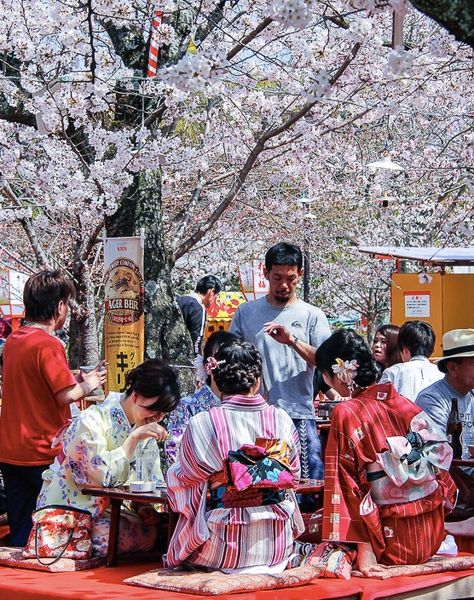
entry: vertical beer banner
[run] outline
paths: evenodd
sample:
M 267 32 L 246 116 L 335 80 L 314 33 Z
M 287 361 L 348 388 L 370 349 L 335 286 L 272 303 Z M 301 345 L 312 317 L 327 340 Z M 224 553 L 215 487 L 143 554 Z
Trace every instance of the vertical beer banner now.
M 126 237 L 124 238 L 106 238 L 104 246 L 105 317 L 104 322 L 104 336 L 105 358 L 108 363 L 107 391 L 125 391 L 125 374 L 144 360 L 144 288 L 143 265 L 143 243 L 141 237 Z

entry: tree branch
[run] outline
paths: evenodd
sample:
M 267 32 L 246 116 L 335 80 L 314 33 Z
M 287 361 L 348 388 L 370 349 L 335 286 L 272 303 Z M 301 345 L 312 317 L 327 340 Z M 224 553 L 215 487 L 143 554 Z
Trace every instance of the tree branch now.
M 261 152 L 265 150 L 265 145 L 267 141 L 290 129 L 294 124 L 310 111 L 317 101 L 313 101 L 307 103 L 284 123 L 279 127 L 264 132 L 258 140 L 246 160 L 242 168 L 234 180 L 226 196 L 219 206 L 214 210 L 205 224 L 198 230 L 176 248 L 174 258 L 176 260 L 182 256 L 192 248 L 197 242 L 201 240 L 214 225 L 233 201 L 243 185 L 247 177 L 257 160 Z M 339 67 L 335 74 L 330 80 L 331 86 L 335 84 L 345 71 L 354 59 L 361 47 L 361 43 L 355 43 L 350 53 Z

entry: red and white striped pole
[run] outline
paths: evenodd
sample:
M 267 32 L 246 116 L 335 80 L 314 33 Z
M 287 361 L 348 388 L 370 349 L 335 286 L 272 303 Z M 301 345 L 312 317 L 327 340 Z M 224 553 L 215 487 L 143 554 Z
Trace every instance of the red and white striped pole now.
M 157 73 L 159 53 L 159 47 L 155 40 L 155 34 L 157 30 L 161 24 L 163 20 L 163 12 L 159 10 L 155 10 L 152 22 L 149 53 L 148 59 L 147 72 L 147 77 L 155 77 Z

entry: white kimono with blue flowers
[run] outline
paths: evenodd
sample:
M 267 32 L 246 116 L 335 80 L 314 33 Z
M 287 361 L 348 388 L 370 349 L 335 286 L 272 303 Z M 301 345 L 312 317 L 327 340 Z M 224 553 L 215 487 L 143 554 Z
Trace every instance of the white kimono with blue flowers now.
M 63 449 L 54 462 L 43 474 L 44 482 L 37 503 L 38 509 L 50 504 L 65 505 L 90 511 L 92 515 L 92 538 L 94 555 L 106 553 L 109 521 L 110 517 L 108 510 L 110 501 L 102 497 L 95 497 L 81 493 L 81 488 L 88 485 L 112 487 L 123 484 L 136 478 L 134 470 L 135 456 L 130 462 L 121 446 L 133 429 L 121 406 L 120 398 L 114 397 L 97 406 L 92 406 L 77 415 L 63 435 L 62 443 Z M 123 511 L 120 528 L 119 551 L 128 552 L 147 549 L 153 545 L 156 534 L 154 527 L 145 526 L 136 514 L 129 511 Z M 160 482 L 163 478 L 161 470 L 158 445 L 154 439 L 148 439 L 145 447 L 156 449 L 156 458 L 153 477 Z

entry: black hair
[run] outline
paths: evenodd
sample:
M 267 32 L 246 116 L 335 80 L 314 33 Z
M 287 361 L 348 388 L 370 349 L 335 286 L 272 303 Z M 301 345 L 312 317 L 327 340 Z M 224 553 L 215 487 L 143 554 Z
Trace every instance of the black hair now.
M 220 280 L 216 276 L 212 275 L 206 275 L 197 282 L 195 290 L 197 293 L 204 294 L 211 288 L 217 295 L 222 289 L 222 284 Z
M 262 361 L 259 353 L 256 347 L 250 343 L 237 340 L 228 345 L 221 346 L 215 355 L 217 362 L 223 361 L 213 371 L 213 376 L 218 389 L 225 394 L 247 394 L 257 382 L 262 373 Z
M 73 282 L 60 270 L 51 271 L 47 270 L 43 270 L 31 276 L 25 283 L 23 294 L 23 301 L 25 308 L 25 316 L 28 321 L 33 321 L 44 322 L 55 318 L 59 303 L 61 300 L 67 303 L 69 299 L 75 297 L 75 288 Z
M 271 247 L 267 252 L 265 258 L 265 266 L 268 272 L 275 265 L 296 266 L 299 272 L 301 271 L 303 264 L 303 257 L 301 249 L 296 245 L 284 242 L 281 242 Z
M 229 345 L 231 343 L 238 340 L 238 337 L 234 334 L 228 331 L 220 330 L 212 333 L 207 340 L 204 346 L 203 351 L 203 362 L 205 363 L 208 358 L 215 355 L 218 349 L 225 345 Z M 211 377 L 209 374 L 206 379 L 207 386 L 211 384 Z
M 418 320 L 405 322 L 400 329 L 398 337 L 398 345 L 401 351 L 405 348 L 407 348 L 412 358 L 416 356 L 423 356 L 427 358 L 431 356 L 434 349 L 436 338 L 435 332 L 430 324 L 426 322 Z
M 390 367 L 395 364 L 401 363 L 402 361 L 398 344 L 398 338 L 400 327 L 392 324 L 384 324 L 377 328 L 375 335 L 379 333 L 386 338 L 386 364 L 382 365 L 383 369 Z
M 364 339 L 352 329 L 338 329 L 325 341 L 318 348 L 316 354 L 316 363 L 318 368 L 323 372 L 333 377 L 334 373 L 332 367 L 336 362 L 337 358 L 347 361 L 355 360 L 358 364 L 357 371 L 354 381 L 359 387 L 366 387 L 375 383 L 378 377 L 378 371 L 377 366 L 370 349 Z
M 158 400 L 152 406 L 147 406 L 147 410 L 169 413 L 177 407 L 180 397 L 180 391 L 176 372 L 166 363 L 159 359 L 148 359 L 126 374 L 126 396 L 130 396 L 133 391 L 147 398 L 158 396 Z

